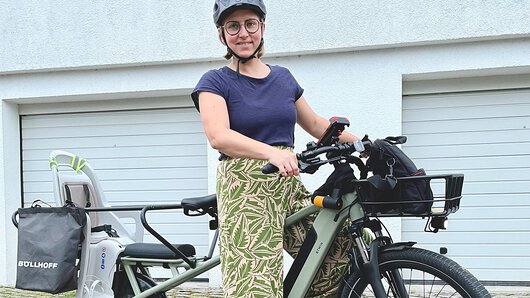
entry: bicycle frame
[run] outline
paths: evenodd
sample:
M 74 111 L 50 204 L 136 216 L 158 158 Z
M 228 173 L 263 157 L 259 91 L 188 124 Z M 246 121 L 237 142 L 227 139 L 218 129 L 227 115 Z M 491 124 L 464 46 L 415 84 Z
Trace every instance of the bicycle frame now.
M 401 250 L 414 246 L 415 242 L 392 243 L 389 238 L 383 235 L 380 223 L 376 220 L 367 220 L 367 215 L 358 197 L 359 193 L 355 192 L 345 194 L 341 198 L 343 203 L 341 209 L 323 208 L 311 205 L 302 209 L 286 218 L 285 225 L 290 226 L 312 214 L 317 213 L 312 227 L 308 232 L 300 250 L 286 277 L 284 284 L 284 297 L 304 297 L 324 260 L 339 231 L 345 226 L 345 222 L 349 219 L 351 223 L 350 231 L 354 247 L 352 251 L 356 256 L 351 265 L 368 279 L 373 291 L 377 297 L 387 297 L 381 279 L 378 259 L 379 253 L 388 250 Z M 136 297 L 146 297 L 159 292 L 165 292 L 194 278 L 220 264 L 220 257 L 212 255 L 217 241 L 217 230 L 208 256 L 200 258 L 196 257 L 186 257 L 178 251 L 174 251 L 175 255 L 184 257 L 180 258 L 169 257 L 161 259 L 139 257 L 121 256 L 117 263 L 121 263 L 126 273 L 128 281 Z M 153 210 L 178 209 L 197 211 L 201 214 L 207 214 L 182 203 L 172 205 L 124 206 L 120 207 L 88 208 L 87 212 L 110 212 L 141 210 L 140 218 L 143 226 L 148 231 L 167 247 L 171 249 L 172 245 L 149 226 L 145 218 L 146 212 Z M 445 216 L 457 209 L 453 200 L 459 198 L 463 177 L 462 175 L 433 175 L 424 177 L 431 179 L 441 179 L 446 181 L 446 191 L 451 199 L 446 198 L 440 201 L 446 205 L 442 210 L 429 216 Z M 149 274 L 142 268 L 151 266 L 169 267 L 173 273 L 173 277 L 142 292 L 136 280 L 135 273 L 138 267 L 145 276 Z M 392 273 L 392 291 L 400 296 L 405 295 L 406 291 L 403 287 L 403 279 L 398 271 Z M 106 244 L 114 244 L 106 248 L 114 248 L 117 257 L 123 249 L 123 245 L 118 245 L 120 238 L 110 238 L 106 240 Z M 377 237 L 368 243 L 363 240 L 363 228 L 369 228 Z M 214 196 L 207 199 L 207 207 L 214 206 Z M 203 199 L 207 197 L 186 199 L 187 203 Z M 179 273 L 177 268 L 185 268 L 185 272 Z M 402 178 L 409 181 L 417 178 Z M 359 179 L 359 183 L 366 182 Z M 203 208 L 199 202 L 198 206 Z
M 360 204 L 354 204 L 357 195 L 352 193 L 343 196 L 344 206 L 343 210 L 322 209 L 313 205 L 304 208 L 288 217 L 285 222 L 287 227 L 310 215 L 318 212 L 313 225 L 286 277 L 284 284 L 284 297 L 304 297 L 327 254 L 337 234 L 342 228 L 347 219 L 355 220 L 365 217 Z M 219 254 L 201 259 L 193 259 L 196 263 L 194 269 L 181 259 L 175 260 L 121 257 L 121 261 L 137 298 L 147 297 L 158 292 L 164 292 L 174 288 L 221 264 Z M 135 278 L 133 268 L 139 263 L 146 266 L 158 266 L 165 264 L 172 268 L 173 277 L 141 293 Z M 175 267 L 186 268 L 186 272 L 176 273 Z M 151 206 L 150 210 L 156 210 L 156 206 Z M 212 246 L 216 245 L 216 237 L 215 237 Z
M 97 225 L 110 224 L 114 227 L 119 228 L 118 233 L 123 236 L 116 238 L 110 238 L 94 244 L 85 242 L 81 263 L 80 285 L 78 289 L 78 297 L 82 296 L 82 291 L 85 286 L 84 281 L 93 277 L 101 279 L 99 283 L 109 287 L 108 282 L 112 282 L 111 267 L 105 265 L 105 272 L 101 272 L 97 269 L 100 265 L 102 249 L 106 245 L 107 262 L 114 263 L 114 260 L 122 264 L 136 297 L 147 297 L 158 292 L 165 292 L 194 278 L 220 264 L 220 257 L 212 255 L 218 239 L 215 235 L 208 257 L 172 258 L 156 259 L 125 256 L 118 257 L 128 243 L 142 243 L 143 227 L 167 246 L 172 247 L 168 242 L 164 243 L 165 239 L 156 233 L 145 221 L 145 211 L 160 209 L 183 209 L 182 205 L 178 204 L 162 206 L 127 206 L 113 207 L 108 205 L 93 169 L 84 159 L 70 153 L 62 151 L 56 151 L 51 154 L 50 161 L 54 179 L 54 191 L 58 205 L 64 204 L 66 199 L 65 188 L 68 180 L 75 184 L 87 184 L 90 190 L 93 207 L 85 209 L 89 214 L 103 212 L 95 217 L 100 221 Z M 337 234 L 344 225 L 345 221 L 349 218 L 353 221 L 365 217 L 360 203 L 355 203 L 356 194 L 352 193 L 341 196 L 345 207 L 341 210 L 322 208 L 312 205 L 297 212 L 285 219 L 287 227 L 314 213 L 318 213 L 297 257 L 287 275 L 284 285 L 285 297 L 303 297 L 309 288 Z M 162 266 L 171 268 L 173 277 L 141 293 L 135 277 L 136 268 L 138 264 L 145 266 Z M 130 235 L 119 223 L 118 217 L 122 214 L 135 219 L 136 227 L 134 235 Z M 73 169 L 76 173 L 59 175 L 59 166 Z M 87 239 L 91 239 L 93 235 L 87 227 Z M 187 269 L 183 272 L 178 272 L 177 268 Z M 143 216 L 136 213 L 142 209 Z M 79 203 L 86 202 L 84 197 Z M 83 173 L 88 177 L 77 175 Z M 138 218 L 143 219 L 140 225 Z
M 203 258 L 195 256 L 195 249 L 187 250 L 187 256 L 171 244 L 149 226 L 145 218 L 145 213 L 150 210 L 173 209 L 184 209 L 184 213 L 195 211 L 201 215 L 208 214 L 217 220 L 217 211 L 214 196 L 185 199 L 180 204 L 157 206 L 106 207 L 106 201 L 92 170 L 85 160 L 65 152 L 56 152 L 51 155 L 50 164 L 54 174 L 54 192 L 59 203 L 63 205 L 65 198 L 63 188 L 67 186 L 68 179 L 58 179 L 58 167 L 66 161 L 71 161 L 68 166 L 77 172 L 82 172 L 89 177 L 88 181 L 75 179 L 72 185 L 88 183 L 89 189 L 97 193 L 94 202 L 97 208 L 87 208 L 86 212 L 110 211 L 112 215 L 103 222 L 120 224 L 113 211 L 125 211 L 142 210 L 140 216 L 143 227 L 163 244 L 147 244 L 151 247 L 166 246 L 165 251 L 170 250 L 174 254 L 144 254 L 143 251 L 129 254 L 128 249 L 133 250 L 133 245 L 142 242 L 143 232 L 139 227 L 135 216 L 130 215 L 136 222 L 135 243 L 125 229 L 122 229 L 127 237 L 106 238 L 101 243 L 109 244 L 113 254 L 111 259 L 116 261 L 113 265 L 122 265 L 132 289 L 136 297 L 147 297 L 160 292 L 166 292 L 198 276 L 220 264 L 220 255 L 212 255 L 217 241 L 217 230 L 211 245 L 209 255 Z M 350 219 L 350 231 L 353 242 L 351 266 L 367 279 L 377 297 L 387 297 L 379 272 L 378 251 L 401 250 L 413 246 L 415 242 L 393 243 L 389 237 L 383 236 L 379 222 L 367 218 L 386 215 L 367 211 L 363 207 L 395 202 L 361 202 L 365 195 L 360 183 L 366 184 L 367 180 L 358 180 L 354 191 L 341 196 L 340 204 L 333 203 L 337 198 L 325 201 L 326 197 L 320 202 L 302 209 L 286 218 L 285 226 L 289 227 L 311 214 L 318 213 L 285 279 L 284 286 L 284 297 L 297 298 L 305 296 L 338 234 Z M 398 180 L 431 179 L 445 179 L 445 194 L 440 201 L 445 205 L 440 211 L 432 211 L 422 214 L 404 214 L 400 210 L 385 216 L 404 216 L 427 217 L 431 229 L 424 231 L 436 233 L 442 227 L 447 215 L 458 210 L 462 190 L 463 174 L 397 178 Z M 316 147 L 308 144 L 308 150 L 296 155 L 302 168 L 308 173 L 313 173 L 322 165 L 328 163 L 336 165 L 343 160 L 357 164 L 350 154 L 356 150 L 353 144 L 346 143 L 333 146 Z M 137 282 L 136 274 L 139 268 L 144 275 L 149 275 L 144 267 L 158 266 L 172 269 L 173 277 L 159 284 L 149 281 L 146 290 L 142 292 Z M 90 290 L 106 281 L 112 284 L 117 281 L 106 272 L 117 271 L 115 267 L 102 273 L 85 268 L 87 262 L 94 266 L 96 260 L 82 255 L 80 279 L 83 281 L 78 288 L 78 298 L 88 271 L 97 274 L 98 280 L 91 279 Z M 400 272 L 395 269 L 391 274 L 392 291 L 402 297 L 407 295 Z M 370 228 L 377 238 L 364 242 L 363 235 L 363 228 Z M 95 244 L 90 244 L 91 253 L 97 258 L 97 247 L 100 243 L 96 238 Z M 324 153 L 333 153 L 326 161 L 315 157 Z M 94 198 L 82 196 L 81 204 Z M 186 272 L 180 273 L 177 268 L 185 268 Z M 158 259 L 144 256 L 163 256 Z M 92 235 L 88 228 L 87 239 Z M 216 225 L 211 225 L 210 229 L 216 229 Z M 86 248 L 82 252 L 87 255 Z M 90 181 L 96 184 L 90 186 Z

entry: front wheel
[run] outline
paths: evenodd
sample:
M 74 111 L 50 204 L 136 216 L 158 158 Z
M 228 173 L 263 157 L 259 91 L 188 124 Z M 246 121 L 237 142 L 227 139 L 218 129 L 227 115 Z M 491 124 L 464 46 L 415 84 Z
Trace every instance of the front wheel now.
M 424 249 L 410 247 L 400 250 L 383 252 L 379 257 L 379 266 L 382 282 L 388 297 L 451 297 L 486 298 L 491 296 L 481 283 L 468 271 L 455 262 L 444 256 Z M 342 286 L 341 298 L 360 297 L 376 297 L 366 279 L 362 277 L 360 272 L 354 272 L 349 276 L 345 276 Z

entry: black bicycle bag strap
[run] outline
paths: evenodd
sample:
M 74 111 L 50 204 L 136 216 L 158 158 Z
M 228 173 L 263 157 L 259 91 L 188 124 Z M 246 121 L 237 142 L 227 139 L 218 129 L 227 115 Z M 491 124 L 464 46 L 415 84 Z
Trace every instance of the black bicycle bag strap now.
M 388 175 L 383 178 L 378 175 L 374 175 L 368 178 L 367 177 L 367 181 L 374 187 L 379 190 L 384 191 L 388 191 L 392 190 L 396 187 L 397 183 L 397 179 L 393 176 Z
M 405 136 L 389 136 L 382 140 L 384 140 L 390 143 L 395 145 L 399 144 L 403 144 L 407 142 L 407 137 Z

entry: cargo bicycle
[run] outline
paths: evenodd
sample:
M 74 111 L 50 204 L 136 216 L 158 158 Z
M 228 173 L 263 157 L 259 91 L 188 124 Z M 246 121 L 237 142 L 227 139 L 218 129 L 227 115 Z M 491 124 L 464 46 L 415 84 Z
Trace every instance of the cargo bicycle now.
M 217 204 L 215 195 L 182 199 L 180 203 L 165 205 L 127 206 L 112 207 L 108 205 L 101 187 L 93 170 L 86 160 L 67 152 L 54 151 L 50 158 L 54 175 L 54 191 L 58 205 L 69 201 L 83 207 L 89 215 L 83 244 L 80 250 L 77 297 L 166 297 L 165 292 L 195 278 L 220 264 L 220 258 L 215 253 L 217 238 Z M 452 260 L 440 254 L 416 247 L 414 242 L 393 242 L 380 217 L 416 217 L 426 219 L 425 232 L 436 232 L 443 228 L 448 216 L 459 209 L 464 175 L 448 174 L 397 178 L 397 185 L 419 180 L 438 185 L 441 191 L 432 200 L 433 206 L 428 211 L 417 214 L 408 214 L 401 206 L 411 202 L 375 202 L 370 199 L 371 186 L 366 179 L 353 179 L 347 183 L 352 189 L 334 189 L 330 194 L 313 196 L 313 204 L 286 218 L 286 227 L 316 213 L 315 221 L 284 281 L 284 297 L 305 297 L 313 280 L 334 240 L 346 224 L 354 246 L 349 253 L 350 265 L 341 282 L 340 297 L 490 297 L 486 289 L 472 274 Z M 159 210 L 174 210 L 182 210 L 186 216 L 210 216 L 209 228 L 215 231 L 208 255 L 199 257 L 193 244 L 172 244 L 148 223 L 147 214 Z M 358 144 L 348 143 L 339 144 L 338 137 L 346 123 L 331 122 L 324 137 L 318 143 L 310 142 L 305 150 L 297 154 L 300 172 L 314 174 L 322 165 L 331 164 L 337 169 L 352 164 L 363 167 L 362 161 L 352 154 L 360 151 Z M 166 268 L 172 272 L 172 278 L 156 283 L 149 272 L 152 267 Z M 136 230 L 134 234 L 127 230 L 119 220 L 123 217 L 135 219 Z M 161 243 L 143 243 L 143 229 L 151 233 Z M 398 208 L 380 213 L 378 206 L 393 203 Z M 263 172 L 273 173 L 275 169 L 272 165 L 264 165 Z M 365 140 L 362 147 L 371 146 L 370 140 Z M 105 267 L 101 262 L 101 253 L 105 254 Z M 63 167 L 74 171 L 62 171 Z

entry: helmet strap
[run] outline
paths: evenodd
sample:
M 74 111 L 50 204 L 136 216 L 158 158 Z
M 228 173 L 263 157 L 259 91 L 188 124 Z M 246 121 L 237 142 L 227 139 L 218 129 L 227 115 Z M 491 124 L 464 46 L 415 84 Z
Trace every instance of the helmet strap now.
M 240 63 L 245 63 L 257 57 L 256 54 L 261 50 L 262 46 L 263 48 L 264 40 L 262 36 L 260 43 L 256 49 L 250 56 L 246 57 L 242 57 L 236 54 L 228 45 L 225 34 L 224 30 L 223 29 L 222 36 L 222 37 L 224 41 L 227 46 L 227 54 L 237 58 L 238 59 L 237 66 L 236 70 L 238 74 L 240 73 L 239 69 L 240 67 Z

